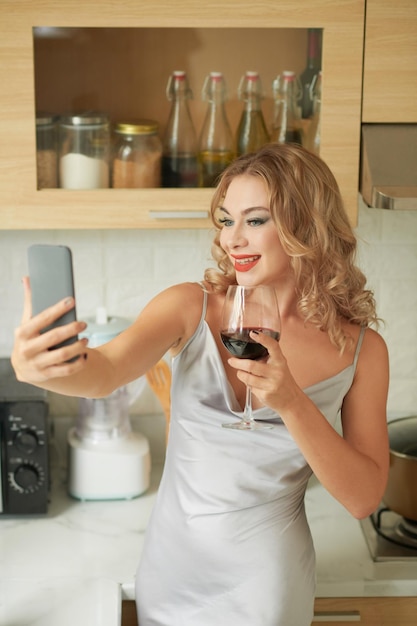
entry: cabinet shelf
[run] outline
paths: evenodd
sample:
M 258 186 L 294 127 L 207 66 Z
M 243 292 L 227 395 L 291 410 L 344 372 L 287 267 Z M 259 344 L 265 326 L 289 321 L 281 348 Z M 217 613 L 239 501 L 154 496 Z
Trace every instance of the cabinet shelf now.
M 307 28 L 323 28 L 323 86 L 321 155 L 331 168 L 339 183 L 352 224 L 356 222 L 358 181 L 364 10 L 364 0 L 344 0 L 330 4 L 325 0 L 301 0 L 296 5 L 288 0 L 267 0 L 259 6 L 248 0 L 227 0 L 221 5 L 210 0 L 203 5 L 197 0 L 182 0 L 174 9 L 169 1 L 122 0 L 118 3 L 74 0 L 57 3 L 53 0 L 4 0 L 0 5 L 0 56 L 8 61 L 0 64 L 0 79 L 5 86 L 0 97 L 0 229 L 57 228 L 207 228 L 211 224 L 207 218 L 194 216 L 208 211 L 212 189 L 93 190 L 89 191 L 36 190 L 35 111 L 81 107 L 109 108 L 111 117 L 149 117 L 159 120 L 162 129 L 169 110 L 164 87 L 172 69 L 186 69 L 195 95 L 193 112 L 196 129 L 200 128 L 204 107 L 199 94 L 205 74 L 214 69 L 225 72 L 229 88 L 229 113 L 232 126 L 236 127 L 241 104 L 235 95 L 239 77 L 248 69 L 259 70 L 268 95 L 265 101 L 265 116 L 270 118 L 272 103 L 270 80 L 284 69 L 301 70 L 306 62 Z M 86 29 L 97 31 L 103 44 L 96 52 L 99 63 L 86 54 L 88 42 L 84 41 L 84 58 L 90 58 L 81 72 L 83 48 L 72 67 L 64 62 L 65 40 L 52 51 L 46 38 L 36 41 L 39 27 L 71 30 L 71 36 Z M 108 69 L 107 78 L 119 77 L 116 85 L 93 75 L 103 67 Z M 151 217 L 167 212 L 189 214 L 188 218 Z M 117 29 L 122 36 L 116 48 L 110 41 Z M 263 67 L 252 67 L 250 60 Z

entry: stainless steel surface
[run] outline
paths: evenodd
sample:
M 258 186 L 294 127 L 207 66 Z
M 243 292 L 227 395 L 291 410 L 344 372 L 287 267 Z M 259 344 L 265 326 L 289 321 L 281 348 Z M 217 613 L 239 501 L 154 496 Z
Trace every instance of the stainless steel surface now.
M 372 192 L 371 206 L 375 208 L 394 210 L 417 210 L 417 187 L 387 187 L 381 186 L 379 187 L 373 187 Z
M 362 124 L 361 160 L 361 171 L 360 190 L 365 201 L 370 207 L 394 210 L 417 210 L 417 124 Z
M 379 509 L 380 517 L 378 523 L 378 512 L 360 521 L 361 527 L 372 558 L 375 562 L 388 561 L 404 561 L 417 560 L 417 535 L 415 539 L 402 535 L 401 526 L 403 522 L 403 518 L 392 511 Z M 409 545 L 400 545 L 400 542 L 409 543 Z

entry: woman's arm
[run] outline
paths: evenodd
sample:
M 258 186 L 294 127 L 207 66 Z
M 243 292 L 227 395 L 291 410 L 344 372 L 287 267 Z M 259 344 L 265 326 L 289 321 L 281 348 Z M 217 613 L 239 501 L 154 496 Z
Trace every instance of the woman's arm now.
M 172 347 L 181 343 L 193 332 L 193 324 L 197 325 L 201 311 L 202 290 L 198 285 L 188 283 L 169 288 L 154 298 L 144 309 L 135 322 L 126 330 L 111 341 L 97 348 L 87 349 L 85 340 L 52 351 L 50 347 L 86 329 L 85 322 L 78 322 L 40 334 L 41 330 L 73 306 L 73 302 L 62 301 L 32 318 L 29 280 L 24 278 L 25 300 L 22 322 L 15 332 L 15 340 L 12 356 L 12 364 L 19 380 L 65 395 L 88 397 L 101 397 L 107 395 L 117 388 L 142 375 Z M 67 362 L 76 356 L 80 356 L 75 362 Z
M 316 406 L 300 388 L 292 377 L 278 343 L 265 335 L 258 335 L 256 340 L 265 345 L 270 353 L 267 363 L 234 360 L 234 366 L 239 369 L 238 376 L 245 384 L 249 384 L 259 400 L 279 413 L 313 471 L 323 486 L 357 518 L 364 518 L 377 508 L 385 489 L 389 464 L 389 450 L 386 417 L 386 408 L 389 373 L 387 348 L 384 341 L 377 333 L 368 329 L 365 334 L 353 383 L 344 400 L 342 411 L 343 437 L 336 432 Z M 245 371 L 241 369 L 244 363 Z

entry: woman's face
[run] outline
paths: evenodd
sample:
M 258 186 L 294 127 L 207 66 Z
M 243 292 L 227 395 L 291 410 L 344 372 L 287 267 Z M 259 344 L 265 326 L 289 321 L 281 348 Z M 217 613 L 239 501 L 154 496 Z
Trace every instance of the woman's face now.
M 283 249 L 279 236 L 270 211 L 266 184 L 261 178 L 249 175 L 240 175 L 233 179 L 228 188 L 222 206 L 219 210 L 219 220 L 222 226 L 220 237 L 220 245 L 228 255 L 236 271 L 237 283 L 244 285 L 269 284 L 277 284 L 289 276 L 289 257 Z

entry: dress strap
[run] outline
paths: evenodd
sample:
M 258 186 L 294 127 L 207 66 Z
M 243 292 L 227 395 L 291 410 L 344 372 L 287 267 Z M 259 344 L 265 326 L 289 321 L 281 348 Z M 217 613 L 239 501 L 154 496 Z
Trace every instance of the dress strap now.
M 205 320 L 207 309 L 208 295 L 207 291 L 202 282 L 198 283 L 202 288 L 203 293 L 203 297 L 202 314 L 200 320 L 200 324 Z
M 366 326 L 362 326 L 360 332 L 355 351 L 354 359 L 353 363 L 354 371 L 356 371 L 357 362 L 358 360 L 360 351 L 365 333 L 367 327 Z

